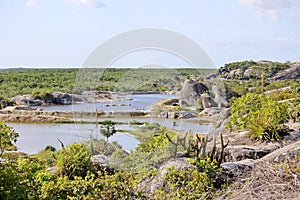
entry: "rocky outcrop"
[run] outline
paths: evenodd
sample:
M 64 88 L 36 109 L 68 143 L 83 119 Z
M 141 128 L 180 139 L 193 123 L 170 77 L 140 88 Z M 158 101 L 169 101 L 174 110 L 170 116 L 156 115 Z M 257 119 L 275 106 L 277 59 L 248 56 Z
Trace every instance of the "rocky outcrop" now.
M 164 177 L 168 174 L 170 169 L 179 170 L 185 170 L 192 169 L 196 169 L 196 166 L 189 164 L 186 158 L 175 158 L 177 159 L 172 159 L 162 164 L 159 168 L 159 174 L 163 177 Z
M 105 168 L 109 167 L 110 161 L 110 160 L 107 156 L 99 154 L 97 155 L 95 155 L 91 157 L 91 160 L 92 164 L 96 166 L 101 168 Z
M 259 70 L 251 68 L 249 68 L 244 71 L 243 79 L 245 79 L 256 78 L 261 77 L 261 73 L 263 73 Z
M 158 170 L 158 174 L 142 179 L 141 180 L 137 187 L 137 190 L 141 192 L 145 193 L 149 195 L 148 197 L 151 197 L 151 192 L 152 194 L 156 192 L 160 189 L 163 188 L 166 190 L 168 190 L 167 186 L 167 182 L 165 178 L 168 174 L 170 170 L 170 169 L 187 171 L 191 169 L 196 169 L 196 166 L 189 164 L 186 158 L 176 158 L 168 160 L 161 165 L 160 166 Z
M 225 88 L 221 88 L 215 85 L 213 85 L 212 88 L 212 92 L 214 96 L 214 101 L 217 105 L 220 108 L 224 107 L 228 107 L 229 105 L 228 99 L 227 95 L 226 90 Z
M 209 94 L 205 93 L 203 94 L 201 94 L 201 100 L 203 109 L 206 109 L 211 107 L 215 107 L 216 105 L 216 104 L 213 100 Z
M 12 98 L 12 100 L 18 105 L 22 105 L 35 106 L 39 106 L 43 104 L 43 101 L 39 100 L 35 100 L 32 95 L 18 95 Z
M 293 89 L 289 86 L 287 87 L 285 87 L 277 89 L 271 90 L 264 92 L 264 94 L 279 93 L 283 91 L 289 90 Z
M 184 83 L 182 88 L 180 92 L 179 93 L 179 98 L 180 96 L 179 102 L 180 106 L 196 106 L 198 105 L 198 101 L 200 98 L 202 93 L 206 91 L 208 91 L 208 89 L 204 84 L 197 81 L 191 80 L 186 80 Z
M 295 63 L 291 64 L 288 68 L 274 75 L 271 79 L 276 80 L 294 79 L 299 79 L 300 77 L 300 62 Z

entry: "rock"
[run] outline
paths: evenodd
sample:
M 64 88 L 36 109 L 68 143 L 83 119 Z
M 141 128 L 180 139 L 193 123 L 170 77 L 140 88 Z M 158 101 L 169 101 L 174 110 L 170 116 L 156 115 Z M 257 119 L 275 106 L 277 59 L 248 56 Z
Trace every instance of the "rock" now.
M 16 102 L 17 105 L 22 105 L 35 106 L 39 106 L 43 104 L 44 103 L 40 100 L 34 100 L 32 95 L 18 95 L 12 98 L 12 100 Z
M 285 87 L 277 89 L 271 90 L 264 92 L 265 94 L 278 93 L 279 93 L 286 90 L 291 90 L 291 87 L 289 86 L 287 87 Z
M 229 105 L 228 98 L 226 93 L 226 89 L 224 88 L 221 89 L 221 88 L 215 85 L 213 85 L 212 88 L 212 93 L 213 93 L 215 97 L 214 100 L 219 108 L 226 107 L 230 106 Z
M 72 102 L 72 96 L 66 93 L 58 92 L 55 92 L 51 93 L 51 98 L 46 100 L 48 104 L 49 103 L 61 105 L 68 105 L 72 104 L 73 100 Z
M 274 162 L 276 163 L 283 162 L 286 160 L 291 160 L 295 158 L 295 155 L 299 154 L 300 150 L 300 141 L 298 141 L 291 144 L 276 150 L 262 158 L 255 163 L 255 165 L 256 165 L 263 162 Z
M 184 111 L 180 111 L 179 114 L 179 119 L 188 118 L 198 117 L 196 116 L 198 115 L 192 112 Z
M 264 60 L 259 60 L 261 61 L 257 61 L 256 63 L 262 65 L 269 65 L 274 63 L 272 61 Z
M 219 115 L 217 122 L 217 125 L 218 127 L 221 126 L 221 125 L 223 121 L 231 116 L 231 113 L 230 108 L 225 108 L 227 109 L 222 110 Z
M 205 94 L 201 94 L 201 97 L 202 107 L 205 109 L 216 106 L 216 104 L 208 94 L 204 93 Z
M 228 75 L 227 76 L 228 79 L 240 79 L 238 78 L 242 77 L 243 73 L 242 69 L 238 69 L 230 71 Z
M 24 105 L 26 106 L 9 106 L 1 110 L 6 111 L 12 111 L 17 110 L 22 111 L 22 110 L 26 111 L 30 111 L 37 110 L 36 108 L 33 108 L 29 106 Z
M 275 143 L 273 144 L 266 145 L 264 146 L 259 146 L 239 145 L 229 146 L 225 149 L 226 159 L 227 160 L 234 161 L 238 161 L 246 159 L 252 159 L 254 160 L 259 159 L 268 154 L 274 151 L 279 148 L 281 146 Z
M 109 167 L 110 161 L 110 160 L 107 156 L 99 154 L 97 155 L 95 155 L 91 157 L 91 160 L 92 164 L 97 166 L 103 168 Z
M 167 182 L 166 181 L 165 179 L 158 175 L 155 176 L 149 177 L 148 177 L 141 180 L 137 187 L 137 190 L 146 194 L 150 195 L 150 193 L 154 193 L 161 188 L 165 187 Z
M 159 174 L 163 177 L 165 177 L 168 173 L 170 168 L 174 169 L 175 170 L 181 170 L 196 169 L 196 166 L 189 164 L 186 158 L 174 158 L 162 164 L 159 168 Z
M 221 109 L 216 107 L 210 107 L 212 108 L 207 108 L 200 112 L 200 115 L 204 115 L 211 116 L 219 114 L 221 111 Z
M 180 106 L 197 106 L 198 104 L 198 100 L 199 100 L 201 95 L 204 91 L 208 91 L 208 88 L 202 83 L 192 80 L 186 80 L 184 83 L 182 88 L 180 92 L 179 93 L 179 102 Z
M 49 167 L 51 168 L 47 168 L 47 171 L 51 173 L 52 174 L 58 174 L 59 171 L 57 167 Z
M 211 74 L 205 77 L 206 80 L 214 79 L 217 78 L 218 74 L 219 73 L 215 73 Z
M 296 62 L 296 63 L 291 64 L 288 68 L 274 75 L 271 79 L 276 80 L 294 79 L 299 79 L 300 77 L 300 62 Z
M 251 68 L 249 68 L 245 70 L 244 73 L 243 77 L 246 79 L 255 78 L 261 77 L 261 74 L 262 72 L 258 70 Z
M 226 162 L 221 164 L 222 172 L 223 174 L 224 172 L 228 179 L 229 177 L 231 178 L 227 181 L 231 181 L 237 178 L 238 176 L 239 178 L 242 176 L 244 177 L 248 175 L 252 171 L 254 164 L 255 161 L 250 159 L 245 159 L 247 160 L 244 160 L 236 162 Z

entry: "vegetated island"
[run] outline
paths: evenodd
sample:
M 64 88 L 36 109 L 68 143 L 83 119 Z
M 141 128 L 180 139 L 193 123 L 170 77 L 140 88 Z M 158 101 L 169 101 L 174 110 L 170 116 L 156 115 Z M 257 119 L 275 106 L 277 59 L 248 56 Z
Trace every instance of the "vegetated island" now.
M 125 152 L 118 144 L 96 139 L 64 147 L 58 152 L 52 147 L 47 147 L 36 155 L 27 155 L 22 157 L 14 152 L 14 143 L 19 135 L 1 122 L 1 131 L 0 196 L 6 199 L 27 198 L 49 199 L 185 199 L 298 199 L 300 195 L 300 122 L 300 63 L 282 63 L 267 61 L 244 61 L 226 64 L 212 74 L 200 77 L 194 74 L 172 77 L 172 81 L 162 84 L 156 79 L 150 80 L 147 91 L 176 92 L 180 98 L 161 101 L 151 106 L 152 113 L 161 117 L 178 117 L 209 116 L 216 121 L 217 127 L 207 135 L 186 133 L 179 135 L 156 124 L 149 123 L 138 126 L 137 131 L 148 134 L 133 152 Z M 101 134 L 108 138 L 115 133 L 114 124 L 109 120 L 101 125 Z M 20 94 L 3 97 L 2 105 L 12 103 L 10 98 Z M 81 92 L 94 90 L 95 88 L 76 89 Z M 123 73 L 115 83 L 121 83 L 122 76 L 128 73 Z M 110 69 L 110 73 L 119 73 L 118 69 Z M 29 94 L 34 97 L 33 90 L 21 94 Z M 56 88 L 55 91 L 67 92 Z M 120 88 L 112 83 L 112 87 Z M 52 91 L 46 94 L 53 95 Z M 121 90 L 116 92 L 126 92 Z

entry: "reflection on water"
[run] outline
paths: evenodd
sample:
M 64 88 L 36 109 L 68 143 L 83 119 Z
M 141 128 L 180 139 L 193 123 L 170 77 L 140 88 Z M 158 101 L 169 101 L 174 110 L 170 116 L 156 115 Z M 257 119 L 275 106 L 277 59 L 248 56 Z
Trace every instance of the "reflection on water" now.
M 39 106 L 35 108 L 40 108 L 46 111 L 95 111 L 96 109 L 101 110 L 108 111 L 112 111 L 116 112 L 121 111 L 128 111 L 143 110 L 147 110 L 149 106 L 158 101 L 163 99 L 170 98 L 174 98 L 178 97 L 174 95 L 156 94 L 142 94 L 138 95 L 132 95 L 128 96 L 128 98 L 133 100 L 116 101 L 104 102 L 100 103 L 78 104 L 69 105 L 51 106 Z M 120 106 L 121 104 L 126 105 L 131 105 L 129 106 Z M 107 106 L 105 105 L 115 105 L 113 106 Z
M 8 125 L 13 126 L 16 132 L 20 134 L 17 144 L 18 150 L 30 154 L 36 153 L 43 149 L 48 145 L 53 145 L 57 150 L 61 148 L 60 144 L 57 139 L 58 138 L 66 145 L 81 141 L 90 139 L 91 137 L 95 137 L 101 139 L 105 139 L 102 135 L 98 134 L 100 130 L 96 130 L 95 125 L 91 124 L 26 124 L 8 123 Z M 139 142 L 136 138 L 128 133 L 121 133 L 117 132 L 115 135 L 109 138 L 109 142 L 116 141 L 127 151 L 136 148 Z
M 84 140 L 88 140 L 92 137 L 100 138 L 104 138 L 95 127 L 95 124 L 25 124 L 9 123 L 20 135 L 17 144 L 19 151 L 25 152 L 31 154 L 36 153 L 44 148 L 48 145 L 53 145 L 56 149 L 60 149 L 60 144 L 57 139 L 58 138 L 66 145 Z M 130 106 L 120 106 L 106 107 L 107 101 L 106 103 L 84 104 L 67 105 L 59 106 L 51 106 L 39 107 L 45 110 L 60 111 L 96 111 L 94 109 L 110 111 L 122 111 L 145 110 L 154 103 L 160 100 L 168 98 L 173 98 L 177 97 L 173 95 L 151 94 L 147 94 L 143 95 L 131 95 L 132 100 L 128 101 L 109 102 L 112 104 L 130 104 Z M 202 118 L 184 119 L 146 118 L 133 118 L 129 116 L 128 117 L 114 118 L 99 118 L 100 121 L 108 119 L 118 122 L 123 122 L 127 123 L 132 120 L 135 120 L 139 122 L 148 122 L 152 123 L 154 122 L 168 128 L 180 131 L 191 131 L 194 133 L 207 133 L 214 128 L 213 123 L 204 122 Z M 124 124 L 122 125 L 117 125 L 116 129 L 125 131 L 123 132 L 118 132 L 113 136 L 109 138 L 109 141 L 117 141 L 127 151 L 136 148 L 139 142 L 135 137 L 125 132 L 133 128 L 128 124 Z M 89 120 L 93 121 L 96 119 L 90 119 L 86 118 L 83 120 Z M 81 120 L 77 118 L 76 120 Z

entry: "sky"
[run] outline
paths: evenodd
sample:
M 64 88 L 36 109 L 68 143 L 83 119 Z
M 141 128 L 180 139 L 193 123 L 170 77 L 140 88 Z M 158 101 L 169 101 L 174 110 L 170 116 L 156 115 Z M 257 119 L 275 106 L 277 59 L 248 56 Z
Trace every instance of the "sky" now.
M 269 60 L 282 62 L 289 61 L 300 61 L 300 0 L 154 0 L 43 0 L 0 0 L 0 68 L 17 67 L 80 67 L 97 47 L 115 36 L 129 31 L 147 28 L 151 28 L 169 30 L 185 36 L 197 43 L 211 59 L 216 67 L 220 67 L 226 63 L 245 60 Z M 189 64 L 180 57 L 158 49 L 144 49 L 124 55 L 110 64 L 114 66 L 141 66 L 153 64 L 165 66 L 181 67 Z M 121 45 L 131 41 L 123 41 Z

